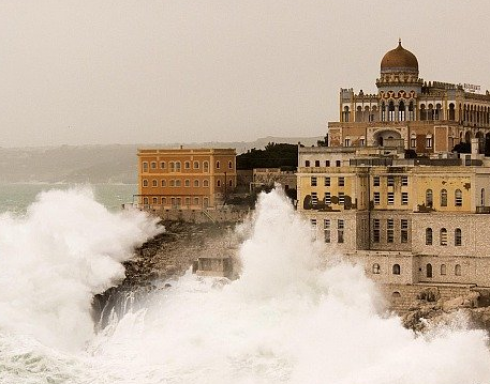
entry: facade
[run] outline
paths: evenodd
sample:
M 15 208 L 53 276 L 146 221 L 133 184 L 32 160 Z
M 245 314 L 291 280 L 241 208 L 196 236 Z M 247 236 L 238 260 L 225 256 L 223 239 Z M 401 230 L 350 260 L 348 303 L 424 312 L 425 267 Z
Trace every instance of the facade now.
M 414 287 L 436 287 L 450 295 L 465 289 L 490 288 L 490 159 L 484 156 L 490 136 L 490 96 L 464 91 L 463 86 L 444 83 L 424 83 L 418 76 L 418 62 L 414 55 L 402 48 L 400 43 L 398 48 L 387 53 L 381 63 L 381 77 L 377 81 L 378 93 L 374 95 L 354 94 L 352 90 L 341 90 L 340 122 L 329 123 L 328 146 L 299 148 L 298 183 L 298 210 L 310 220 L 314 235 L 340 251 L 344 256 L 364 265 L 369 276 L 382 284 L 396 303 L 406 298 L 408 304 L 418 292 Z M 461 154 L 449 152 L 459 143 L 471 146 L 471 154 Z
M 139 149 L 138 153 L 139 165 L 139 192 L 138 197 L 139 203 L 147 209 L 156 211 L 163 210 L 194 210 L 198 211 L 218 209 L 226 200 L 227 195 L 235 189 L 237 180 L 236 165 L 236 149 L 187 149 L 181 148 L 179 149 Z

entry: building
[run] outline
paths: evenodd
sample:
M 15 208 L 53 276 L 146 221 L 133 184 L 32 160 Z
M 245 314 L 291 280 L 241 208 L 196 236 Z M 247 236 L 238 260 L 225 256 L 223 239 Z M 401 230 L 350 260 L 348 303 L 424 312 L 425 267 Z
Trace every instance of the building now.
M 490 97 L 465 91 L 463 86 L 444 83 L 424 83 L 418 76 L 418 62 L 414 55 L 400 45 L 385 55 L 381 63 L 381 77 L 377 81 L 378 93 L 374 95 L 354 94 L 352 90 L 341 90 L 340 122 L 329 123 L 328 146 L 299 148 L 298 183 L 298 210 L 310 220 L 314 236 L 337 248 L 344 256 L 364 265 L 368 275 L 382 284 L 394 303 L 401 306 L 410 304 L 420 290 L 426 287 L 435 287 L 447 297 L 470 290 L 490 288 L 490 160 L 482 152 L 488 149 Z M 449 152 L 460 142 L 472 145 L 470 154 L 461 154 Z
M 368 94 L 361 91 L 354 93 L 353 89 L 341 89 L 339 107 L 340 121 L 329 123 L 328 137 L 328 145 L 332 147 L 367 146 L 382 145 L 386 139 L 401 139 L 405 149 L 411 149 L 418 153 L 434 154 L 448 152 L 461 142 L 469 145 L 471 138 L 482 138 L 480 151 L 490 152 L 490 93 L 480 94 L 475 92 L 480 86 L 468 84 L 457 84 L 435 81 L 423 81 L 419 76 L 418 61 L 414 54 L 403 48 L 400 41 L 398 47 L 386 53 L 382 59 L 380 78 L 376 79 L 377 93 Z
M 147 209 L 155 211 L 178 210 L 188 210 L 203 211 L 219 209 L 225 202 L 228 194 L 235 189 L 237 180 L 236 165 L 236 149 L 186 149 L 181 147 L 180 149 L 138 149 L 139 169 L 139 185 L 138 202 Z

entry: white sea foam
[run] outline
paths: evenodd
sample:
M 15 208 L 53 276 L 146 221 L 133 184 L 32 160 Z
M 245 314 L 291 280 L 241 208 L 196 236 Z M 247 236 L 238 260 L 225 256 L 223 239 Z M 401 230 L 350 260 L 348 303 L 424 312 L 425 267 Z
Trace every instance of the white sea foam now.
M 130 258 L 134 247 L 160 231 L 154 221 L 149 221 L 145 215 L 137 212 L 116 214 L 109 213 L 103 206 L 95 202 L 90 189 L 79 189 L 66 191 L 52 190 L 39 195 L 36 202 L 29 207 L 26 215 L 21 217 L 4 214 L 0 216 L 0 329 L 2 333 L 9 333 L 30 335 L 47 345 L 62 349 L 77 350 L 93 337 L 93 326 L 90 314 L 93 295 L 105 291 L 125 275 L 121 262 Z
M 269 383 L 308 384 L 417 384 L 424 383 L 439 384 L 490 383 L 489 353 L 486 333 L 454 326 L 436 329 L 423 337 L 403 328 L 398 318 L 387 316 L 379 307 L 380 300 L 373 283 L 366 278 L 361 267 L 338 262 L 326 264 L 324 245 L 312 242 L 309 228 L 279 192 L 261 195 L 254 221 L 244 232 L 246 239 L 240 249 L 243 267 L 240 279 L 224 286 L 214 279 L 198 278 L 188 273 L 170 288 L 154 292 L 148 306 L 113 323 L 93 338 L 83 353 L 67 353 L 26 342 L 18 335 L 28 327 L 14 328 L 15 336 L 0 339 L 0 364 L 10 370 L 4 377 L 9 381 L 13 376 L 13 367 L 28 350 L 29 361 L 42 361 L 47 370 L 44 376 L 34 370 L 22 374 L 32 382 L 45 382 L 48 374 L 52 382 L 63 382 L 60 377 L 74 383 L 171 383 L 256 384 Z M 62 339 L 66 334 L 50 335 Z M 20 343 L 25 353 L 18 352 Z M 120 241 L 112 236 L 112 244 Z M 89 249 L 99 249 L 96 243 Z

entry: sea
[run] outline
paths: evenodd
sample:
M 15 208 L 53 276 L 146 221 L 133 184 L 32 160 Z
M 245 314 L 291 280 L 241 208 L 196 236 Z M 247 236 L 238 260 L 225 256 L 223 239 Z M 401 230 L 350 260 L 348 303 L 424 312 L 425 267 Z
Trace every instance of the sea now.
M 470 328 L 463 316 L 457 315 L 444 324 L 430 326 L 428 333 L 420 334 L 404 328 L 396 315 L 387 311 L 377 286 L 365 275 L 363 266 L 344 262 L 340 251 L 312 238 L 309 223 L 297 213 L 281 190 L 259 195 L 254 216 L 234 229 L 239 240 L 240 278 L 236 280 L 195 276 L 190 271 L 176 281 L 152 281 L 153 288 L 141 301 L 130 292 L 120 308 L 105 308 L 109 313 L 107 324 L 101 325 L 92 315 L 93 296 L 119 284 L 124 275 L 123 262 L 133 257 L 133 248 L 163 231 L 157 219 L 137 210 L 117 210 L 118 202 L 132 196 L 134 186 L 30 186 L 14 185 L 2 190 L 2 211 L 0 219 L 0 384 L 9 384 L 378 384 L 490 384 L 490 355 L 487 332 Z

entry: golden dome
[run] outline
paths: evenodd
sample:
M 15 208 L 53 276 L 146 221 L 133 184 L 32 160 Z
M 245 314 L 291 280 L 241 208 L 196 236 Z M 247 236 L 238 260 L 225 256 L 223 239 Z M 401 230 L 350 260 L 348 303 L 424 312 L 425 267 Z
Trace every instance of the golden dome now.
M 385 54 L 381 62 L 381 73 L 414 73 L 418 74 L 418 63 L 417 59 L 414 54 L 407 50 L 402 47 L 400 40 L 397 48 L 389 51 Z

